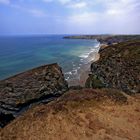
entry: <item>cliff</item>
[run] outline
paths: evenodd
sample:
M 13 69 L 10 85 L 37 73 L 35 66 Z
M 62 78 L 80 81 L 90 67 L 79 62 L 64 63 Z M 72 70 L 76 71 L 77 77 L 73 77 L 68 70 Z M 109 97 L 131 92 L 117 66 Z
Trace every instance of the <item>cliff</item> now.
M 120 89 L 121 90 L 128 93 L 128 94 L 139 93 L 140 91 L 140 79 L 139 75 L 140 69 L 139 63 L 140 65 L 140 41 L 138 40 L 134 40 L 136 41 L 129 41 L 120 43 L 115 45 L 111 45 L 106 48 L 101 50 L 99 53 L 100 53 L 100 58 L 98 62 L 92 63 L 91 68 L 91 73 L 86 83 L 86 87 L 95 88 L 101 88 L 103 87 Z
M 17 116 L 19 116 L 22 112 L 26 110 L 34 104 L 38 104 L 41 102 L 46 103 L 57 97 L 61 95 L 68 90 L 68 86 L 66 81 L 65 80 L 60 67 L 56 64 L 50 64 L 52 65 L 47 65 L 36 68 L 20 74 L 14 76 L 9 78 L 2 81 L 0 81 L 0 126 L 2 127 Z

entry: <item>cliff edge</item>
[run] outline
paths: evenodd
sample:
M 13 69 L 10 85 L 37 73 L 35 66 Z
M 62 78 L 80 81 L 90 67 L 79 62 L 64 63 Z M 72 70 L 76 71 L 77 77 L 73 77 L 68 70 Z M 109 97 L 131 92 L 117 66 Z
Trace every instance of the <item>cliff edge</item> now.
M 61 68 L 56 64 L 50 64 L 52 65 L 47 65 L 36 68 L 20 74 L 14 76 L 4 80 L 0 81 L 0 125 L 1 127 L 5 126 L 8 122 L 12 120 L 26 110 L 31 107 L 31 105 L 37 104 L 42 103 L 40 102 L 46 103 L 52 100 L 61 95 L 68 90 L 68 86 L 67 83 L 64 78 Z

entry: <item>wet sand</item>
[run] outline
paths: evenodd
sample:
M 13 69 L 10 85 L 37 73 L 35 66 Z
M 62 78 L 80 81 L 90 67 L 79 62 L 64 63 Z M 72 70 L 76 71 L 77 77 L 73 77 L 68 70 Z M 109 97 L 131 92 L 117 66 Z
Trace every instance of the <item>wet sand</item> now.
M 91 52 L 88 57 L 87 60 L 88 63 L 81 66 L 82 67 L 78 70 L 77 75 L 78 76 L 74 79 L 72 79 L 68 80 L 69 87 L 74 86 L 78 86 L 81 85 L 79 86 L 84 87 L 86 81 L 88 77 L 91 72 L 90 73 L 90 68 L 92 63 L 98 61 L 100 57 L 100 54 L 97 52 Z M 103 45 L 100 45 L 100 49 L 101 47 Z

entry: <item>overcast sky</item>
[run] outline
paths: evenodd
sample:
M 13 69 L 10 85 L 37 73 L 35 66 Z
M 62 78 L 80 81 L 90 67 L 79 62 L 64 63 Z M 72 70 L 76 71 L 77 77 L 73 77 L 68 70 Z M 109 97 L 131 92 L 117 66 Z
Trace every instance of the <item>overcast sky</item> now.
M 28 34 L 140 34 L 140 0 L 0 0 L 0 35 L 7 35 Z

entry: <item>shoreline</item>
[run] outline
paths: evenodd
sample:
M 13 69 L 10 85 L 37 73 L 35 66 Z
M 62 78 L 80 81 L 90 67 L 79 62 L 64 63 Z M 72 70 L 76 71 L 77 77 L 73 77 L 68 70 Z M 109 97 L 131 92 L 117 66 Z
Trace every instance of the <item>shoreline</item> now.
M 88 79 L 89 75 L 91 72 L 90 68 L 92 63 L 93 63 L 99 60 L 100 59 L 100 55 L 99 51 L 104 48 L 108 46 L 108 45 L 102 43 L 98 45 L 100 46 L 98 48 L 100 49 L 96 52 L 94 52 L 94 51 L 90 53 L 88 57 L 86 58 L 88 62 L 88 63 L 82 65 L 78 71 L 77 72 L 77 78 L 75 79 L 71 79 L 67 80 L 69 87 L 78 86 L 84 87 L 85 85 L 86 80 Z

